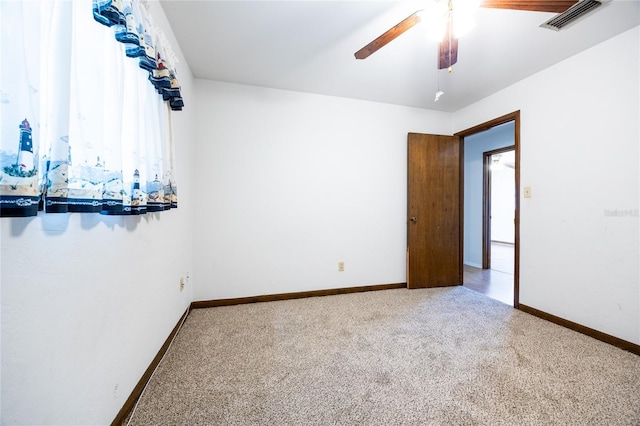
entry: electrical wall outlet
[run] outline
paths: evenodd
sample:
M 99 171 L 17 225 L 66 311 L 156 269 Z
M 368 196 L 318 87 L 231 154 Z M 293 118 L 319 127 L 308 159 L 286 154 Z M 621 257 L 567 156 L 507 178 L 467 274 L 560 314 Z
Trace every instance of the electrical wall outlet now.
M 342 262 L 338 262 L 338 270 L 339 272 L 343 272 L 344 270 L 344 262 L 340 261 Z

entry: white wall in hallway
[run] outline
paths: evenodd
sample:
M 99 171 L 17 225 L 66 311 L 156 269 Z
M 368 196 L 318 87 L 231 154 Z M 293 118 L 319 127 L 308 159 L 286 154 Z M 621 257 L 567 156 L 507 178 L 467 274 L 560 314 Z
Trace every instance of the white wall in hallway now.
M 640 97 L 639 75 L 640 29 L 636 27 L 514 85 L 454 114 L 454 130 L 459 131 L 517 110 L 521 110 L 521 187 L 532 186 L 532 198 L 521 199 L 520 299 L 521 303 L 640 345 L 640 231 L 638 214 L 640 185 L 639 149 L 640 131 L 638 124 Z
M 196 80 L 199 152 L 196 158 L 196 192 L 201 194 L 196 214 L 195 261 L 198 280 L 194 299 L 203 300 L 368 285 L 406 282 L 406 226 L 407 132 L 451 134 L 451 114 L 405 107 L 247 86 Z M 345 261 L 345 272 L 338 272 L 339 261 Z
M 515 240 L 515 169 L 510 167 L 502 166 L 491 170 L 491 240 L 504 243 L 514 244 Z M 514 150 L 502 155 L 510 154 L 514 156 Z

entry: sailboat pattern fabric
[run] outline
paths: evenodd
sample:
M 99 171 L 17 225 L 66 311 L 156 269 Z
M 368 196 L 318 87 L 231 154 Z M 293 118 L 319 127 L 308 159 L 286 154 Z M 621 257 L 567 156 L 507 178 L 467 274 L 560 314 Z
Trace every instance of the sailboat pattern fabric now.
M 0 2 L 1 39 L 0 120 L 0 217 L 35 216 L 42 208 L 47 212 L 96 212 L 104 214 L 128 215 L 162 211 L 177 206 L 177 187 L 175 179 L 173 151 L 172 113 L 184 107 L 175 67 L 177 62 L 164 35 L 154 26 L 145 4 L 136 0 L 30 0 Z

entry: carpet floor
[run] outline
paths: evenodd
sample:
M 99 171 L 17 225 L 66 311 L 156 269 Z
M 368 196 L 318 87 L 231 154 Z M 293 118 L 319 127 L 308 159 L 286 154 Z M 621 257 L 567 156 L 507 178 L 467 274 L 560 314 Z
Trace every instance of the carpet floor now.
M 193 310 L 146 390 L 130 420 L 131 425 L 640 425 L 640 357 L 522 312 L 463 287 L 416 290 L 392 290 Z

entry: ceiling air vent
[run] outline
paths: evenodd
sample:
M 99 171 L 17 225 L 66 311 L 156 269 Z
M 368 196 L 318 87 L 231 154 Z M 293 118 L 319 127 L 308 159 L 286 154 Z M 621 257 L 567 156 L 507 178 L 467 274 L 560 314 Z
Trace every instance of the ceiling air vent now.
M 565 11 L 557 15 L 544 23 L 539 26 L 557 31 L 570 24 L 601 5 L 608 0 L 580 0 L 580 1 Z

